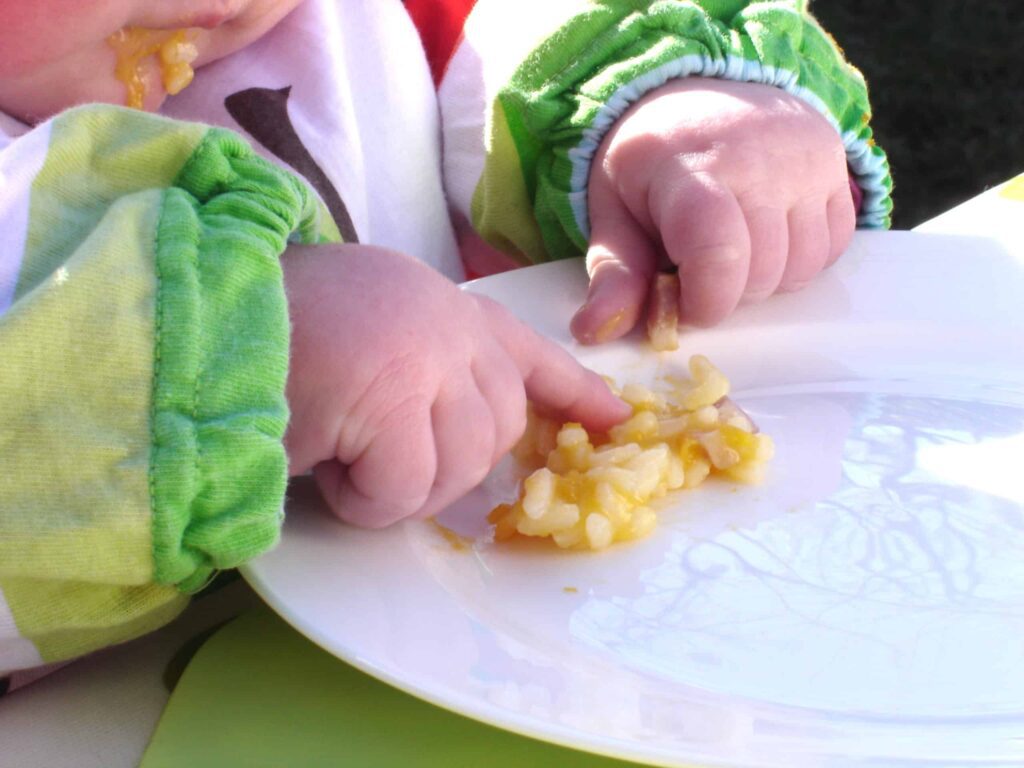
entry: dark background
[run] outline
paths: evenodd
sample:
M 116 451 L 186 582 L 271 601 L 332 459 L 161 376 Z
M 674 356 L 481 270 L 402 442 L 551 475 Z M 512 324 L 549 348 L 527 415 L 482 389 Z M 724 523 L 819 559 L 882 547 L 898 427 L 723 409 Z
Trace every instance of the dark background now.
M 1024 0 L 815 0 L 811 11 L 844 49 L 849 60 L 863 72 L 869 86 L 874 115 L 873 126 L 876 140 L 887 151 L 895 182 L 893 228 L 909 229 L 994 185 L 1024 171 Z

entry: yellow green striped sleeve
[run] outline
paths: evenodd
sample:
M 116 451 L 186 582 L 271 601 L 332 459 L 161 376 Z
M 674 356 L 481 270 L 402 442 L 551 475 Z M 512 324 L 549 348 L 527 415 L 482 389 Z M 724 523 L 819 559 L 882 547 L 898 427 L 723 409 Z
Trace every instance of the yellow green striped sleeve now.
M 287 468 L 282 439 L 288 415 L 284 394 L 288 355 L 287 307 L 278 258 L 290 240 L 312 243 L 337 238 L 337 230 L 313 193 L 300 180 L 256 157 L 242 139 L 227 131 L 107 106 L 90 106 L 62 114 L 0 151 L 0 172 L 10 181 L 0 199 L 0 225 L 8 224 L 8 237 L 0 241 L 0 522 L 0 671 L 66 658 L 139 635 L 169 620 L 216 570 L 234 566 L 273 545 L 278 534 Z

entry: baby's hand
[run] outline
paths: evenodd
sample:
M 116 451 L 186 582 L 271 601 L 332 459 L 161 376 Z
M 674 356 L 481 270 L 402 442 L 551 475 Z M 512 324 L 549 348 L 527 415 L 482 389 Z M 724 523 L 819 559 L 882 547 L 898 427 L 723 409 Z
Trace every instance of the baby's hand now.
M 680 287 L 679 316 L 682 322 L 708 326 L 725 318 L 741 301 L 756 302 L 779 290 L 797 290 L 836 259 L 849 244 L 856 222 L 843 145 L 835 129 L 809 105 L 775 87 L 704 78 L 690 78 L 667 83 L 632 106 L 605 139 L 594 160 L 589 185 L 591 243 L 586 262 L 591 280 L 587 300 L 571 322 L 577 339 L 590 344 L 618 337 L 629 331 L 639 319 L 656 271 L 678 266 Z
M 287 392 L 292 416 L 285 439 L 291 475 L 312 470 L 328 504 L 341 519 L 364 526 L 381 527 L 406 517 L 433 515 L 477 485 L 520 436 L 525 428 L 527 396 L 542 408 L 602 431 L 629 416 L 630 408 L 614 396 L 600 377 L 582 367 L 563 348 L 537 335 L 495 302 L 460 291 L 454 284 L 415 260 L 377 247 L 348 246 L 291 246 L 283 261 L 292 325 L 292 351 Z

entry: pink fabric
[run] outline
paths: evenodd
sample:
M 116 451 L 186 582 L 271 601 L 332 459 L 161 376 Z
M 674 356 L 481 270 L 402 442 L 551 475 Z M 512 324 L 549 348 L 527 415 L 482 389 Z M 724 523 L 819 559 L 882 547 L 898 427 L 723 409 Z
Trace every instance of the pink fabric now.
M 859 213 L 861 209 L 863 200 L 863 193 L 851 174 L 849 176 L 849 184 L 855 208 L 855 212 Z
M 498 250 L 482 239 L 462 216 L 457 216 L 455 221 L 458 241 L 462 261 L 467 281 L 507 271 L 523 266 L 508 255 Z

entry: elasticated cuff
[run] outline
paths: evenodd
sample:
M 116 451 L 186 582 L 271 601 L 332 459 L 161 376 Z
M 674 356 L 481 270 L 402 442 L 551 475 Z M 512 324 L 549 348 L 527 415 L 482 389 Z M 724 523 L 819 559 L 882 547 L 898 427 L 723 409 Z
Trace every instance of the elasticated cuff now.
M 318 202 L 301 182 L 259 158 L 234 134 L 214 128 L 207 134 L 164 197 L 156 244 L 157 310 L 150 477 L 156 581 L 189 593 L 203 586 L 216 570 L 233 567 L 272 547 L 279 535 L 288 466 L 282 441 L 288 418 L 285 390 L 289 341 L 288 310 L 279 258 L 290 239 L 317 242 Z

